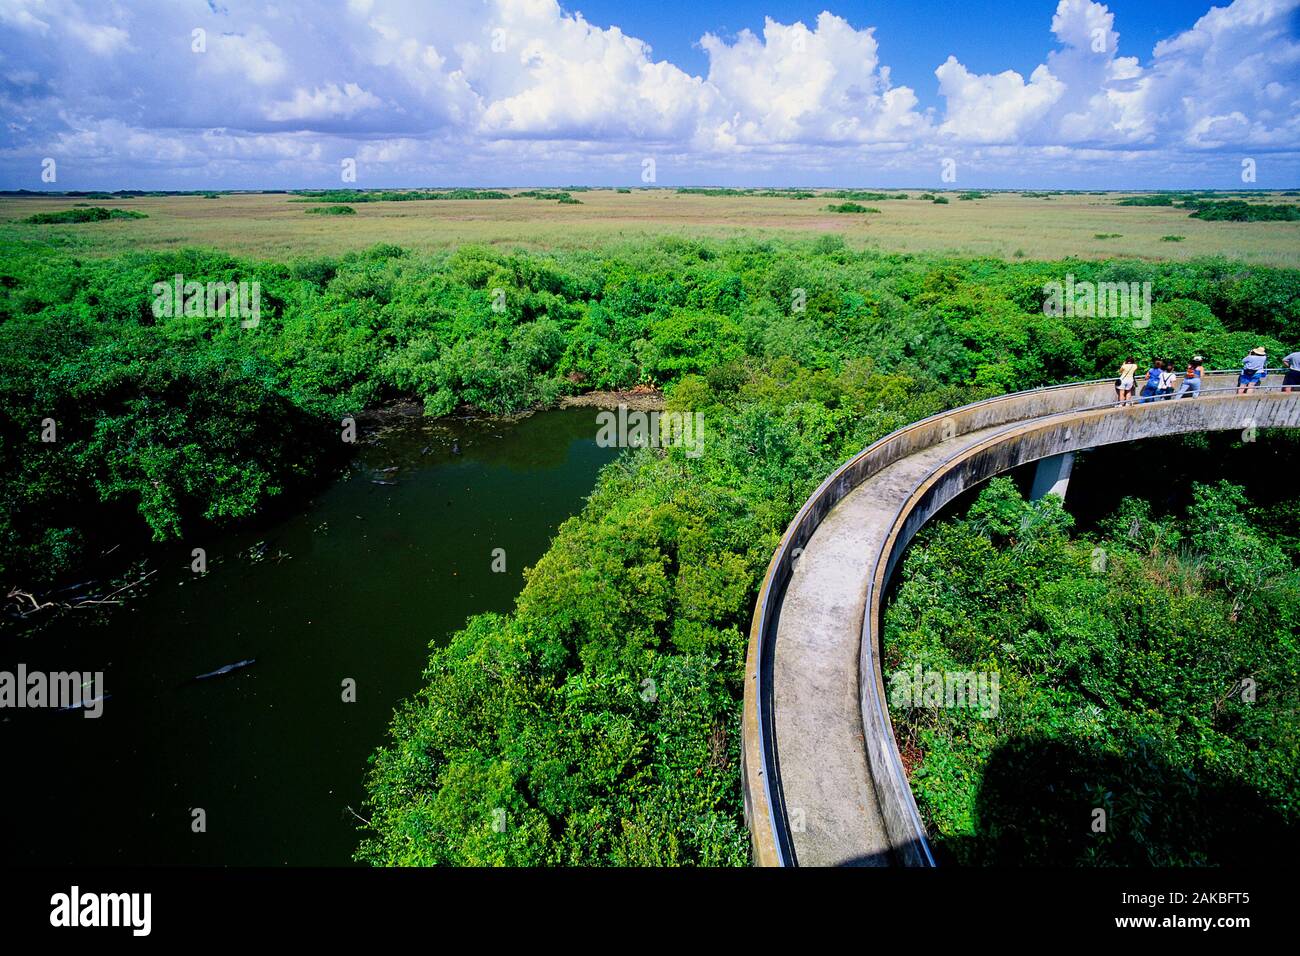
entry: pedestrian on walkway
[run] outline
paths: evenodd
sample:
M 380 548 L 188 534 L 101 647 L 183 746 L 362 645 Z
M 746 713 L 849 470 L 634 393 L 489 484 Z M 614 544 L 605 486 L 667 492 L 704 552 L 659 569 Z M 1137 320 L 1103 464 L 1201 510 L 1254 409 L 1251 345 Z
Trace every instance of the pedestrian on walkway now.
M 1138 367 L 1134 358 L 1130 357 L 1119 367 L 1116 385 L 1117 398 L 1120 403 L 1132 400 L 1135 386 L 1135 377 Z
M 1176 397 L 1180 399 L 1186 397 L 1195 398 L 1199 396 L 1204 372 L 1202 355 L 1195 355 L 1191 360 L 1186 370 L 1182 385 L 1179 389 Z
M 1163 372 L 1163 361 L 1158 358 L 1148 370 L 1146 382 L 1141 392 L 1140 405 L 1154 400 L 1158 392 L 1160 379 Z
M 1282 392 L 1289 392 L 1295 387 L 1300 386 L 1300 350 L 1286 356 L 1283 360 L 1283 364 L 1286 370 L 1284 375 Z
M 1266 376 L 1266 349 L 1262 346 L 1254 348 L 1242 361 L 1242 371 L 1239 376 L 1237 395 L 1252 393 L 1264 380 Z
M 1160 399 L 1165 400 L 1171 398 L 1178 383 L 1179 377 L 1175 369 L 1175 365 L 1172 359 L 1166 359 L 1163 364 L 1164 366 L 1158 382 L 1158 395 Z

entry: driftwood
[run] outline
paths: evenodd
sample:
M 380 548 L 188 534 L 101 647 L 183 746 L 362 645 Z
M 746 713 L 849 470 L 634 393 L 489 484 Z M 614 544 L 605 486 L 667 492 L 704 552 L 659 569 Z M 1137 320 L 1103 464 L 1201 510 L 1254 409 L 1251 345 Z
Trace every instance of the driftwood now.
M 25 618 L 44 610 L 52 608 L 77 609 L 107 605 L 119 605 L 123 603 L 116 596 L 141 584 L 157 571 L 151 570 L 138 579 L 100 597 L 85 596 L 64 601 L 39 600 L 30 592 L 14 587 L 7 593 L 7 598 L 14 602 L 19 616 Z M 23 601 L 31 602 L 31 610 L 23 610 Z
M 29 592 L 22 591 L 15 587 L 6 595 L 10 599 L 26 599 L 32 603 L 32 610 L 29 612 L 24 612 L 20 609 L 18 613 L 22 616 L 25 617 L 32 613 L 36 613 L 47 608 L 60 606 L 54 602 L 38 602 L 34 596 Z

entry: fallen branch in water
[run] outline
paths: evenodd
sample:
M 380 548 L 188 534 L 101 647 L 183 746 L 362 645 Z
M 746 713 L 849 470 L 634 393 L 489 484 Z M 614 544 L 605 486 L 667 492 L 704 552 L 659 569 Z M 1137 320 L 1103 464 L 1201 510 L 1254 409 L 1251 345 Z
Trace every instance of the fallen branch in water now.
M 7 598 L 18 603 L 14 605 L 16 613 L 24 619 L 42 611 L 52 608 L 75 609 L 107 605 L 120 605 L 124 602 L 114 596 L 140 585 L 157 571 L 151 570 L 138 579 L 120 587 L 101 597 L 85 597 L 69 601 L 39 600 L 31 593 L 14 586 L 7 594 Z M 31 610 L 24 610 L 21 602 L 25 600 L 31 603 Z
M 29 592 L 23 591 L 15 587 L 6 595 L 10 599 L 24 599 L 28 600 L 32 603 L 33 607 L 30 612 L 23 612 L 21 609 L 17 612 L 24 617 L 50 607 L 54 607 L 59 606 L 54 602 L 50 602 L 38 603 L 35 597 Z
M 102 598 L 87 598 L 80 600 L 77 604 L 69 606 L 76 608 L 89 605 L 112 604 L 121 604 L 121 601 L 109 600 L 123 591 L 136 587 L 156 572 L 156 570 L 152 570 L 145 573 L 141 578 L 134 582 L 123 586 L 110 593 Z

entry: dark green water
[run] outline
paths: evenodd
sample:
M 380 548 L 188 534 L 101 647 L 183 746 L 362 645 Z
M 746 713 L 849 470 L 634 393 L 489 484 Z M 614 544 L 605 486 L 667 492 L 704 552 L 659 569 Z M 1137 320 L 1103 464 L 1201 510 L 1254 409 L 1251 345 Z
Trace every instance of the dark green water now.
M 0 719 L 0 751 L 4 758 L 0 803 L 6 822 L 0 860 L 28 863 L 347 864 L 358 841 L 357 822 L 347 807 L 360 811 L 367 757 L 384 740 L 394 706 L 419 688 L 430 642 L 440 643 L 475 612 L 509 609 L 522 584 L 522 570 L 541 557 L 560 522 L 579 509 L 613 450 L 597 448 L 592 411 L 542 413 L 514 425 L 457 426 L 453 432 L 418 419 L 401 424 L 374 445 L 363 447 L 349 472 L 285 520 L 151 554 L 155 584 L 125 609 L 79 617 L 67 613 L 53 629 L 0 641 L 0 669 L 105 671 L 103 716 L 21 710 Z M 189 569 L 191 547 L 205 547 L 210 569 L 199 577 Z M 257 663 L 224 676 L 197 682 L 194 677 L 249 658 Z M 206 810 L 206 833 L 191 832 L 192 808 Z M 493 548 L 506 551 L 507 573 L 491 571 Z M 357 702 L 343 703 L 342 682 L 356 681 Z

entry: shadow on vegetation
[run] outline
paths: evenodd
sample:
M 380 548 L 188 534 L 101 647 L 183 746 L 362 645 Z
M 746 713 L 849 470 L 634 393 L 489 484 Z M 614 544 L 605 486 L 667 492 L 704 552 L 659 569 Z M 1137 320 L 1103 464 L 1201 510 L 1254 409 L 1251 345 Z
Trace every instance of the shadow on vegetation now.
M 975 836 L 933 839 L 932 848 L 940 865 L 1090 865 L 1113 866 L 1206 865 L 1257 865 L 1266 859 L 1285 860 L 1300 847 L 1300 828 L 1275 804 L 1244 780 L 1228 779 L 1171 765 L 1141 743 L 1123 754 L 1104 752 L 1081 738 L 1047 741 L 1018 737 L 997 748 L 990 758 L 977 799 Z M 1105 810 L 1105 832 L 1094 832 L 1094 815 L 1097 808 Z M 1181 848 L 1176 858 L 1161 850 L 1168 847 Z

